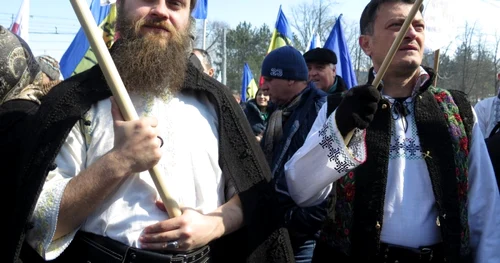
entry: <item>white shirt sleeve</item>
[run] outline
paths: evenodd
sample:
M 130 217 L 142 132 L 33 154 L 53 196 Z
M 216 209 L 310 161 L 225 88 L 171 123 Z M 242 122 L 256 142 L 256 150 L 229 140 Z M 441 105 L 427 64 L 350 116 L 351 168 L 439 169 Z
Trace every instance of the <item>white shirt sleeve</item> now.
M 494 172 L 484 140 L 484 138 L 477 122 L 477 118 L 475 115 L 475 122 L 472 133 L 472 139 L 469 158 L 469 182 L 468 205 L 468 212 L 470 231 L 470 243 L 476 263 L 500 263 L 500 197 Z
M 336 110 L 327 118 L 327 102 L 322 107 L 303 145 L 292 157 L 285 165 L 285 173 L 289 192 L 292 199 L 300 206 L 305 207 L 317 205 L 326 199 L 332 188 L 331 184 L 361 164 L 366 160 L 365 131 L 356 129 L 352 138 L 348 145 L 345 145 L 344 140 L 337 127 L 335 120 Z
M 490 109 L 491 110 L 489 106 L 488 99 L 485 99 L 475 104 L 474 109 L 476 113 L 478 125 L 484 137 L 486 137 L 490 134 L 486 134 L 490 114 L 489 113 Z
M 31 219 L 35 227 L 28 231 L 26 239 L 27 243 L 38 252 L 40 256 L 47 260 L 52 260 L 58 257 L 69 245 L 73 239 L 78 229 L 67 235 L 56 240 L 52 241 L 55 234 L 59 210 L 65 188 L 69 181 L 83 169 L 82 165 L 86 163 L 85 157 L 86 155 L 85 139 L 80 130 L 80 121 L 72 129 L 55 160 L 57 168 L 49 173 L 45 183 L 38 199 Z

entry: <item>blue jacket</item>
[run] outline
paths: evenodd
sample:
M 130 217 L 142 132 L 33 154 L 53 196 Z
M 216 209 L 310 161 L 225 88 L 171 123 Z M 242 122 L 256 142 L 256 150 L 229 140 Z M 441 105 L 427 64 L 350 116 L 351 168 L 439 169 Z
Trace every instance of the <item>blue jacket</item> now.
M 305 208 L 301 208 L 296 205 L 289 195 L 284 170 L 284 165 L 303 144 L 315 120 L 320 109 L 326 101 L 327 93 L 317 88 L 311 81 L 303 92 L 299 104 L 283 124 L 283 136 L 273 149 L 273 156 L 270 165 L 276 192 L 278 193 L 282 208 L 286 209 L 285 222 L 286 227 L 290 230 L 292 235 L 297 235 L 301 236 L 308 235 L 313 235 L 320 230 L 321 226 L 327 215 L 326 202 L 317 206 Z M 264 140 L 260 145 L 265 145 Z

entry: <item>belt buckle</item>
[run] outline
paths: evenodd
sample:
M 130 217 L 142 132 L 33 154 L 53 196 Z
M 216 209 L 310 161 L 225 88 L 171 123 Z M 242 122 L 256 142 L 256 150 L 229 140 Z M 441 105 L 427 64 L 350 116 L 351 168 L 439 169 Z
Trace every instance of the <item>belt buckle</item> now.
M 420 251 L 419 256 L 420 260 L 422 260 L 424 259 L 423 256 L 427 256 L 427 261 L 432 261 L 433 257 L 433 249 L 429 248 L 421 248 Z
M 210 247 L 208 246 L 200 250 L 193 253 L 178 255 L 176 255 L 176 258 L 171 262 L 180 263 L 185 263 L 196 262 L 202 258 L 210 252 Z
M 181 254 L 177 255 L 176 254 L 175 258 L 172 258 L 172 262 L 179 263 L 187 263 L 188 261 L 187 256 L 188 255 L 184 254 L 179 255 Z

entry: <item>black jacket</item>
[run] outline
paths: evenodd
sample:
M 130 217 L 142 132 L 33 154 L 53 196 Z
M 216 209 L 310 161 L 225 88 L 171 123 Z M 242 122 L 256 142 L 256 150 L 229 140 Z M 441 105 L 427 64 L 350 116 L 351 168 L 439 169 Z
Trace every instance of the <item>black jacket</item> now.
M 36 104 L 8 109 L 0 113 L 0 145 L 5 146 L 0 149 L 2 159 L 15 154 L 16 162 L 4 162 L 3 166 L 7 180 L 4 186 L 15 193 L 8 196 L 10 213 L 7 217 L 9 227 L 5 230 L 7 245 L 2 246 L 3 252 L 0 257 L 2 262 L 16 262 L 23 244 L 26 230 L 30 225 L 29 220 L 48 172 L 55 167 L 53 163 L 71 128 L 76 124 L 95 102 L 112 96 L 98 65 L 70 78 L 53 88 L 42 100 L 42 104 L 36 110 Z M 189 64 L 185 82 L 181 92 L 206 94 L 213 103 L 219 118 L 219 131 L 220 165 L 224 175 L 229 176 L 234 180 L 243 206 L 245 227 L 234 233 L 223 237 L 215 242 L 213 252 L 213 262 L 294 262 L 288 234 L 285 229 L 278 226 L 274 218 L 283 218 L 276 214 L 274 207 L 277 202 L 269 184 L 270 172 L 263 154 L 255 139 L 240 107 L 225 87 Z M 2 135 L 15 133 L 16 136 L 6 137 Z
M 267 120 L 264 120 L 261 115 L 261 112 L 258 105 L 257 104 L 255 99 L 252 99 L 247 102 L 244 110 L 245 114 L 255 136 L 256 136 L 263 133 L 264 132 L 267 125 Z M 266 109 L 269 117 L 272 113 L 272 106 L 270 106 Z
M 490 135 L 485 141 L 489 154 L 494 170 L 496 177 L 499 190 L 500 188 L 500 121 L 495 127 Z
M 340 94 L 348 90 L 347 86 L 345 82 L 341 76 L 337 75 L 336 78 L 337 86 L 334 92 L 333 93 L 329 93 L 329 95 L 336 94 Z

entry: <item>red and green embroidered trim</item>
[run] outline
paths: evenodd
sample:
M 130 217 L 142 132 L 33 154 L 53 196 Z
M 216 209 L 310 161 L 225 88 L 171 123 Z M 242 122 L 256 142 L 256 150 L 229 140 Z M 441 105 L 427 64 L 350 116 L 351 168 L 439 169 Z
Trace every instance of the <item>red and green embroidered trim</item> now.
M 432 87 L 429 89 L 433 94 L 439 106 L 443 112 L 448 124 L 448 128 L 453 142 L 453 147 L 455 155 L 456 178 L 457 180 L 458 197 L 460 213 L 461 235 L 461 254 L 466 255 L 470 253 L 469 248 L 469 241 L 468 212 L 467 205 L 468 207 L 468 167 L 469 145 L 469 141 L 462 118 L 459 113 L 459 109 L 450 93 L 446 90 L 438 88 Z

